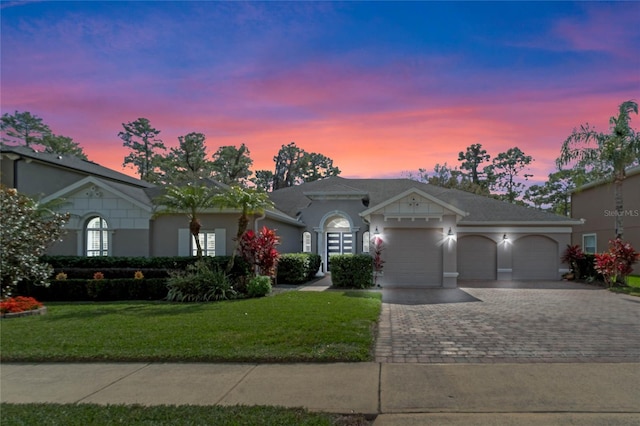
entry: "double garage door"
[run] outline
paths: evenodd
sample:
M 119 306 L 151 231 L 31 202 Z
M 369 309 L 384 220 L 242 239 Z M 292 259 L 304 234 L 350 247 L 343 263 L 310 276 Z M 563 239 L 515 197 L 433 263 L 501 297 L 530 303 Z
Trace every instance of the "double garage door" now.
M 414 229 L 386 228 L 385 233 L 385 249 L 382 255 L 385 261 L 384 268 L 384 287 L 390 287 L 401 288 L 440 287 L 442 283 L 442 275 L 443 255 L 441 242 L 442 238 L 442 231 L 431 229 Z
M 460 280 L 496 280 L 498 265 L 497 259 L 498 251 L 511 251 L 511 265 L 508 265 L 508 254 L 504 254 L 505 260 L 502 265 L 506 269 L 511 269 L 513 280 L 557 280 L 559 262 L 558 255 L 557 243 L 549 238 L 533 235 L 521 237 L 512 242 L 508 241 L 498 244 L 494 241 L 486 237 L 475 235 L 461 237 L 458 241 L 458 271 Z

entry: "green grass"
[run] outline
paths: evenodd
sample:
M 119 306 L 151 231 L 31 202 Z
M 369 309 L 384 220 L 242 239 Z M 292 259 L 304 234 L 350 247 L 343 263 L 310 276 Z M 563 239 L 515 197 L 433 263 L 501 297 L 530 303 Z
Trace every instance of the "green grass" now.
M 289 408 L 258 406 L 234 406 L 230 407 L 212 406 L 160 406 L 146 407 L 138 405 L 126 406 L 121 405 L 67 404 L 0 404 L 3 426 L 58 425 L 74 426 L 129 425 L 217 425 L 298 426 L 368 425 L 363 416 L 342 416 L 325 413 L 312 413 L 300 408 Z
M 632 275 L 627 277 L 627 287 L 612 287 L 610 290 L 619 293 L 623 293 L 631 295 L 640 297 L 640 276 L 634 276 Z
M 381 298 L 379 293 L 367 292 L 287 292 L 271 297 L 226 302 L 183 304 L 160 302 L 49 303 L 47 315 L 3 319 L 0 334 L 2 343 L 0 355 L 3 362 L 112 361 L 281 362 L 298 362 L 368 361 L 372 359 L 375 325 L 380 312 Z
M 633 275 L 627 277 L 627 283 L 629 287 L 632 287 L 640 289 L 640 276 L 633 276 Z

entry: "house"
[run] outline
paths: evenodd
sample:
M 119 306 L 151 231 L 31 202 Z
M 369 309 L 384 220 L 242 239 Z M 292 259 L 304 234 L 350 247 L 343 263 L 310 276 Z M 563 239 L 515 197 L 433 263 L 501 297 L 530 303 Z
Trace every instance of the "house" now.
M 377 235 L 383 240 L 384 274 L 379 281 L 385 287 L 455 287 L 458 280 L 557 280 L 567 271 L 569 266 L 561 264 L 560 258 L 570 239 L 572 227 L 581 222 L 564 217 L 453 189 L 447 189 L 407 179 L 348 179 L 333 177 L 275 191 L 270 195 L 277 207 L 290 216 L 297 218 L 307 226 L 303 232 L 304 250 L 319 253 L 322 257 L 325 270 L 330 271 L 330 259 L 333 254 L 368 252 L 370 238 Z
M 559 261 L 562 253 L 571 240 L 572 228 L 582 222 L 564 217 L 457 190 L 443 188 L 407 179 L 351 179 L 333 177 L 275 191 L 269 195 L 276 207 L 259 216 L 253 217 L 250 225 L 256 229 L 265 226 L 276 229 L 281 239 L 280 252 L 312 252 L 321 255 L 322 271 L 330 273 L 332 255 L 369 252 L 371 239 L 378 236 L 383 242 L 384 271 L 378 282 L 387 287 L 456 287 L 458 280 L 557 280 L 569 267 Z M 50 249 L 50 253 L 70 255 L 159 256 L 193 255 L 195 250 L 185 215 L 154 216 L 153 198 L 163 189 L 83 159 L 37 152 L 27 148 L 3 146 L 1 153 L 0 171 L 3 184 L 46 201 L 60 198 L 65 200 L 64 210 L 72 213 L 67 235 Z M 201 240 L 206 255 L 228 255 L 232 253 L 239 211 L 226 209 L 211 209 L 200 214 Z
M 584 219 L 584 224 L 575 227 L 572 237 L 572 244 L 581 246 L 586 253 L 600 253 L 608 250 L 609 241 L 616 237 L 616 217 L 618 213 L 615 208 L 615 189 L 612 181 L 600 181 L 587 184 L 573 191 L 571 195 L 571 216 L 577 218 Z M 629 242 L 637 249 L 640 245 L 640 165 L 627 169 L 626 178 L 623 182 L 623 237 L 625 241 Z

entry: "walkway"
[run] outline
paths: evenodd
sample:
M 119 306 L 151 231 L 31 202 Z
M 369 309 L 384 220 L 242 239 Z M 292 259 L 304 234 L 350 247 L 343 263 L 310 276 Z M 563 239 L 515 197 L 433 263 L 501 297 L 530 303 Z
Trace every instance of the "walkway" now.
M 291 407 L 305 407 L 311 410 L 340 413 L 362 413 L 376 419 L 374 425 L 411 425 L 434 424 L 463 425 L 486 424 L 517 425 L 578 424 L 585 425 L 637 425 L 640 417 L 640 396 L 637 391 L 640 380 L 640 370 L 636 364 L 549 364 L 465 365 L 350 363 L 328 364 L 205 364 L 120 363 L 70 364 L 57 363 L 53 364 L 2 364 L 0 370 L 1 402 L 32 403 L 38 402 L 117 404 L 269 405 Z

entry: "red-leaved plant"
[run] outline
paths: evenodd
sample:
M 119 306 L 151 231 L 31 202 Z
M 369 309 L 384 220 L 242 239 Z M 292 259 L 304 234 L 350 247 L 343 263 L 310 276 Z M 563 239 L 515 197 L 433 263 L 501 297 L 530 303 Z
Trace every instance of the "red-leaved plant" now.
M 257 267 L 259 274 L 274 277 L 275 271 L 279 257 L 279 253 L 275 247 L 280 243 L 280 238 L 276 235 L 275 231 L 264 226 L 258 235 L 252 230 L 248 230 L 241 236 L 239 248 L 240 254 L 248 263 Z
M 632 265 L 640 259 L 640 254 L 628 243 L 618 238 L 609 242 L 609 251 L 604 253 L 595 255 L 595 268 L 597 272 L 603 275 L 606 284 L 610 287 L 619 281 L 626 285 L 626 278 L 633 270 Z

